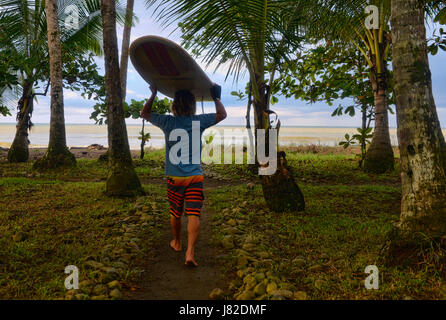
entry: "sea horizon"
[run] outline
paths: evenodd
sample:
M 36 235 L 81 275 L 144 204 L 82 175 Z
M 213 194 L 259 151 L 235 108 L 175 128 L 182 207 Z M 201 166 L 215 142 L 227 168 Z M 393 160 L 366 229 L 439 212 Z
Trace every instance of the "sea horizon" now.
M 299 126 L 281 125 L 281 128 L 352 128 L 356 129 L 360 126 Z M 65 123 L 66 126 L 92 126 L 90 125 L 101 127 L 101 126 L 106 127 L 106 124 L 101 125 L 92 123 Z M 246 125 L 231 124 L 227 124 L 223 125 L 219 124 L 213 127 L 245 127 Z M 0 125 L 16 125 L 16 123 L 10 122 L 0 122 Z M 33 123 L 34 126 L 38 125 L 40 126 L 45 125 L 49 126 L 51 124 L 49 123 Z M 141 124 L 133 123 L 127 123 L 126 126 L 141 126 Z M 391 129 L 398 129 L 395 127 L 388 127 Z M 146 126 L 151 125 L 146 122 Z M 442 128 L 442 130 L 446 130 L 446 128 Z
M 295 145 L 307 145 L 338 146 L 341 141 L 345 140 L 345 134 L 347 133 L 351 135 L 357 133 L 357 127 L 337 126 L 282 126 L 280 130 L 279 143 L 284 146 Z M 108 147 L 107 126 L 85 123 L 66 123 L 67 147 L 87 147 L 93 143 Z M 44 148 L 48 145 L 49 137 L 49 124 L 43 123 L 35 123 L 29 134 L 30 148 Z M 211 133 L 223 135 L 225 131 L 233 131 L 232 135 L 236 144 L 242 144 L 244 140 L 247 136 L 244 125 L 217 125 L 205 131 L 204 136 L 208 135 Z M 0 123 L 0 147 L 9 148 L 15 136 L 15 123 Z M 145 147 L 161 148 L 164 147 L 164 134 L 160 129 L 151 125 L 145 125 L 145 133 L 150 133 L 151 138 Z M 141 141 L 137 139 L 141 130 L 141 124 L 127 124 L 127 131 L 131 150 L 139 150 Z M 397 128 L 390 128 L 391 141 L 393 146 L 398 146 Z M 442 131 L 446 136 L 446 128 Z

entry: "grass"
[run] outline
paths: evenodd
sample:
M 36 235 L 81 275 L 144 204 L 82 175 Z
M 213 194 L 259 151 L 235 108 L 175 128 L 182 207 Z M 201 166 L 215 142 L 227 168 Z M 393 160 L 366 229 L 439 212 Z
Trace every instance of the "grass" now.
M 354 156 L 342 154 L 327 154 L 299 153 L 288 152 L 288 160 L 294 171 L 306 200 L 306 208 L 304 212 L 273 213 L 268 210 L 261 195 L 261 187 L 257 186 L 252 190 L 247 186 L 234 186 L 213 191 L 209 198 L 215 215 L 216 243 L 228 235 L 226 222 L 232 218 L 237 221 L 239 230 L 244 235 L 248 234 L 257 239 L 257 251 L 267 250 L 273 260 L 270 266 L 265 269 L 265 265 L 255 266 L 252 273 L 269 271 L 281 278 L 284 288 L 291 288 L 295 291 L 304 291 L 310 299 L 446 299 L 445 276 L 440 265 L 434 265 L 427 259 L 414 266 L 399 266 L 389 267 L 382 263 L 381 249 L 386 241 L 388 233 L 399 219 L 401 195 L 399 176 L 398 171 L 377 176 L 367 174 L 358 169 Z M 237 284 L 231 288 L 229 297 L 243 289 L 237 279 L 237 249 L 243 245 L 243 236 L 236 237 L 236 248 L 230 253 L 233 258 L 226 261 L 227 277 Z M 364 271 L 367 265 L 376 265 L 380 272 L 380 290 L 366 290 L 363 282 L 367 276 Z M 304 264 L 294 265 L 295 258 L 306 260 Z
M 253 191 L 244 186 L 233 187 L 216 191 L 209 196 L 214 211 L 216 226 L 223 226 L 228 218 L 218 213 L 226 209 L 232 210 L 236 207 L 238 214 L 229 216 L 248 218 L 239 225 L 244 234 L 252 234 L 259 239 L 258 251 L 267 250 L 274 261 L 268 270 L 280 277 L 295 290 L 306 292 L 310 299 L 406 299 L 436 299 L 445 298 L 440 288 L 444 279 L 437 271 L 439 266 L 428 266 L 410 268 L 388 267 L 380 264 L 380 251 L 393 224 L 398 221 L 399 213 L 400 189 L 395 187 L 367 185 L 350 187 L 346 186 L 316 186 L 301 184 L 300 186 L 306 198 L 307 209 L 303 212 L 274 213 L 266 209 L 262 198 L 258 197 L 253 199 L 252 194 L 261 194 L 261 187 L 256 187 Z M 367 275 L 363 272 L 368 265 L 376 265 L 381 273 L 379 290 L 365 290 L 364 281 Z M 229 266 L 228 278 L 236 279 L 234 272 L 236 268 L 234 259 Z M 306 261 L 305 266 L 294 265 L 293 260 L 302 256 Z M 224 228 L 217 227 L 219 233 L 224 235 Z M 259 267 L 259 271 L 265 271 Z
M 122 234 L 119 221 L 124 218 L 134 205 L 134 199 L 112 199 L 103 195 L 104 182 L 70 182 L 59 180 L 37 180 L 20 177 L 2 178 L 0 185 L 0 235 L 0 299 L 53 299 L 65 295 L 64 281 L 65 277 L 64 270 L 67 265 L 76 265 L 80 271 L 80 281 L 94 278 L 95 274 L 84 265 L 87 260 L 99 260 L 103 258 L 101 254 L 107 246 L 118 249 L 123 247 L 123 242 L 116 237 Z M 163 202 L 165 189 L 156 185 L 144 185 L 150 191 L 154 201 Z M 130 263 L 126 269 L 122 270 L 124 281 L 136 271 Z M 157 232 L 149 227 L 140 236 L 154 238 Z M 18 240 L 17 235 L 24 239 Z
M 0 174 L 4 177 L 15 177 L 19 176 L 34 179 L 32 178 L 72 182 L 96 182 L 105 181 L 107 176 L 107 163 L 96 160 L 82 159 L 77 159 L 77 167 L 69 169 L 44 172 L 34 172 L 32 168 L 32 163 L 10 164 L 6 162 L 0 164 Z M 140 159 L 134 160 L 135 168 L 136 171 L 141 180 L 156 178 L 162 178 L 164 175 L 164 150 L 151 150 L 147 157 L 141 160 Z
M 380 251 L 387 234 L 399 217 L 401 196 L 398 166 L 395 172 L 378 175 L 366 174 L 359 169 L 354 155 L 337 148 L 290 149 L 286 156 L 306 200 L 306 212 L 271 213 L 265 206 L 260 185 L 247 185 L 244 181 L 258 181 L 248 165 L 206 165 L 204 171 L 222 181 L 206 194 L 207 203 L 214 213 L 215 245 L 226 235 L 228 218 L 235 218 L 243 236 L 249 235 L 258 239 L 259 250 L 267 251 L 272 261 L 267 270 L 280 278 L 282 283 L 297 291 L 305 291 L 309 299 L 446 299 L 445 276 L 436 265 L 427 263 L 405 267 L 380 265 Z M 160 224 L 145 225 L 136 235 L 144 240 L 138 243 L 139 251 L 129 251 L 125 227 L 122 221 L 133 216 L 135 199 L 111 199 L 103 195 L 107 169 L 106 164 L 93 160 L 78 160 L 78 168 L 48 173 L 32 172 L 31 164 L 0 164 L 0 282 L 0 299 L 56 299 L 64 296 L 65 266 L 74 264 L 80 268 L 81 280 L 95 279 L 98 275 L 85 264 L 92 259 L 113 266 L 117 258 L 122 259 L 127 265 L 120 270 L 120 281 L 124 286 L 138 275 L 138 262 L 159 235 Z M 149 194 L 145 204 L 161 214 L 161 223 L 167 222 L 168 214 L 163 176 L 164 164 L 164 150 L 156 150 L 147 154 L 145 159 L 135 161 L 136 170 Z M 366 290 L 364 286 L 364 268 L 369 265 L 377 265 L 380 272 L 380 290 Z M 224 260 L 227 283 L 237 281 L 236 250 L 219 249 L 229 257 Z M 121 251 L 118 258 L 106 256 L 107 250 Z M 305 264 L 297 266 L 293 260 L 304 257 Z M 230 290 L 232 295 L 238 288 L 233 286 Z

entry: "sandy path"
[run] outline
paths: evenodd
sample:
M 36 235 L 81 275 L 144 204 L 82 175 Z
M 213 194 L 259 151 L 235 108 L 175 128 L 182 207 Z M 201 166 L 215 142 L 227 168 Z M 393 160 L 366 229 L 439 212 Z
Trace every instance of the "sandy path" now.
M 138 284 L 140 289 L 136 291 L 129 291 L 124 294 L 124 299 L 139 300 L 202 300 L 208 299 L 209 294 L 215 287 L 221 287 L 225 284 L 221 278 L 220 266 L 216 262 L 217 249 L 210 243 L 213 235 L 211 221 L 211 212 L 206 207 L 206 202 L 202 211 L 200 231 L 196 246 L 196 260 L 199 265 L 197 268 L 191 268 L 184 265 L 187 240 L 187 218 L 182 216 L 182 240 L 183 248 L 181 252 L 176 252 L 171 249 L 169 244 L 172 239 L 170 226 L 167 222 L 160 240 L 155 244 L 153 252 L 149 253 L 142 267 L 144 271 Z M 205 197 L 208 194 L 209 188 L 205 188 Z

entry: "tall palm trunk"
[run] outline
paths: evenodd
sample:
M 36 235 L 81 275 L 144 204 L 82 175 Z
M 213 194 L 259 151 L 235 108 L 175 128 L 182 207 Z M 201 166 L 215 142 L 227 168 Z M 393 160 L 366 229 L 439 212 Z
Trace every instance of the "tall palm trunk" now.
M 27 162 L 29 158 L 29 146 L 28 131 L 31 125 L 31 115 L 33 108 L 32 83 L 25 82 L 23 86 L 23 92 L 18 104 L 17 124 L 15 137 L 8 153 L 8 161 L 12 163 Z
M 50 67 L 51 97 L 51 107 L 50 132 L 48 149 L 46 155 L 34 163 L 34 169 L 51 169 L 61 167 L 68 167 L 77 165 L 75 157 L 68 149 L 66 143 L 66 136 L 64 112 L 63 89 L 62 59 L 61 54 L 61 44 L 58 20 L 58 9 L 57 0 L 46 0 L 45 3 L 47 26 Z
M 401 157 L 402 198 L 400 230 L 417 231 L 433 236 L 444 236 L 446 232 L 446 144 L 441 129 L 432 90 L 432 81 L 427 52 L 424 5 L 424 1 L 414 0 L 392 0 L 393 64 L 395 83 L 395 91 L 398 125 L 398 134 Z
M 101 8 L 103 31 L 103 40 L 105 67 L 106 101 L 107 106 L 108 128 L 108 138 L 109 148 L 108 153 L 109 169 L 109 173 L 106 184 L 106 193 L 110 196 L 132 196 L 142 194 L 143 192 L 140 181 L 136 174 L 134 169 L 130 152 L 124 114 L 122 97 L 121 92 L 121 85 L 119 68 L 117 39 L 116 32 L 116 13 L 114 0 L 101 0 Z
M 126 10 L 125 23 L 123 33 L 123 37 L 121 51 L 120 73 L 122 98 L 124 102 L 126 98 L 127 76 L 129 55 L 130 37 L 131 33 L 133 12 L 134 4 L 134 0 L 127 0 L 127 6 Z
M 375 115 L 375 127 L 372 140 L 364 160 L 364 170 L 368 172 L 377 173 L 382 173 L 394 169 L 394 154 L 392 149 L 389 129 L 388 112 L 388 100 L 387 96 L 388 84 L 388 74 L 386 68 L 384 72 L 379 73 L 375 70 L 370 71 L 370 80 L 374 93 Z M 382 61 L 383 65 L 385 65 L 386 61 Z
M 262 175 L 261 180 L 264 199 L 268 207 L 275 212 L 282 212 L 287 210 L 296 211 L 302 211 L 306 208 L 303 194 L 295 181 L 293 173 L 287 164 L 285 152 L 276 150 L 277 154 L 277 171 L 272 175 Z M 263 77 L 257 76 L 262 73 L 256 73 L 256 80 L 259 96 L 254 98 L 253 102 L 254 108 L 255 126 L 256 130 L 255 137 L 256 143 L 255 150 L 256 163 L 258 159 L 258 152 L 257 148 L 259 142 L 265 144 L 266 157 L 270 154 L 269 132 L 270 128 L 268 109 L 268 95 L 266 86 Z M 257 129 L 265 129 L 265 141 L 259 141 L 257 134 Z

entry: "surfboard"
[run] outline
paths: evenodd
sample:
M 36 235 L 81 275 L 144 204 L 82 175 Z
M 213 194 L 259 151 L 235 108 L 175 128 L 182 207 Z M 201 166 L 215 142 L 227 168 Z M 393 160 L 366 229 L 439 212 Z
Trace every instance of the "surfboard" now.
M 196 97 L 197 101 L 211 101 L 210 89 L 213 83 L 206 74 L 186 50 L 171 40 L 156 36 L 145 36 L 135 40 L 131 45 L 129 50 L 129 54 L 132 64 L 144 80 L 150 84 L 155 85 L 161 93 L 173 99 L 177 90 L 190 90 Z

